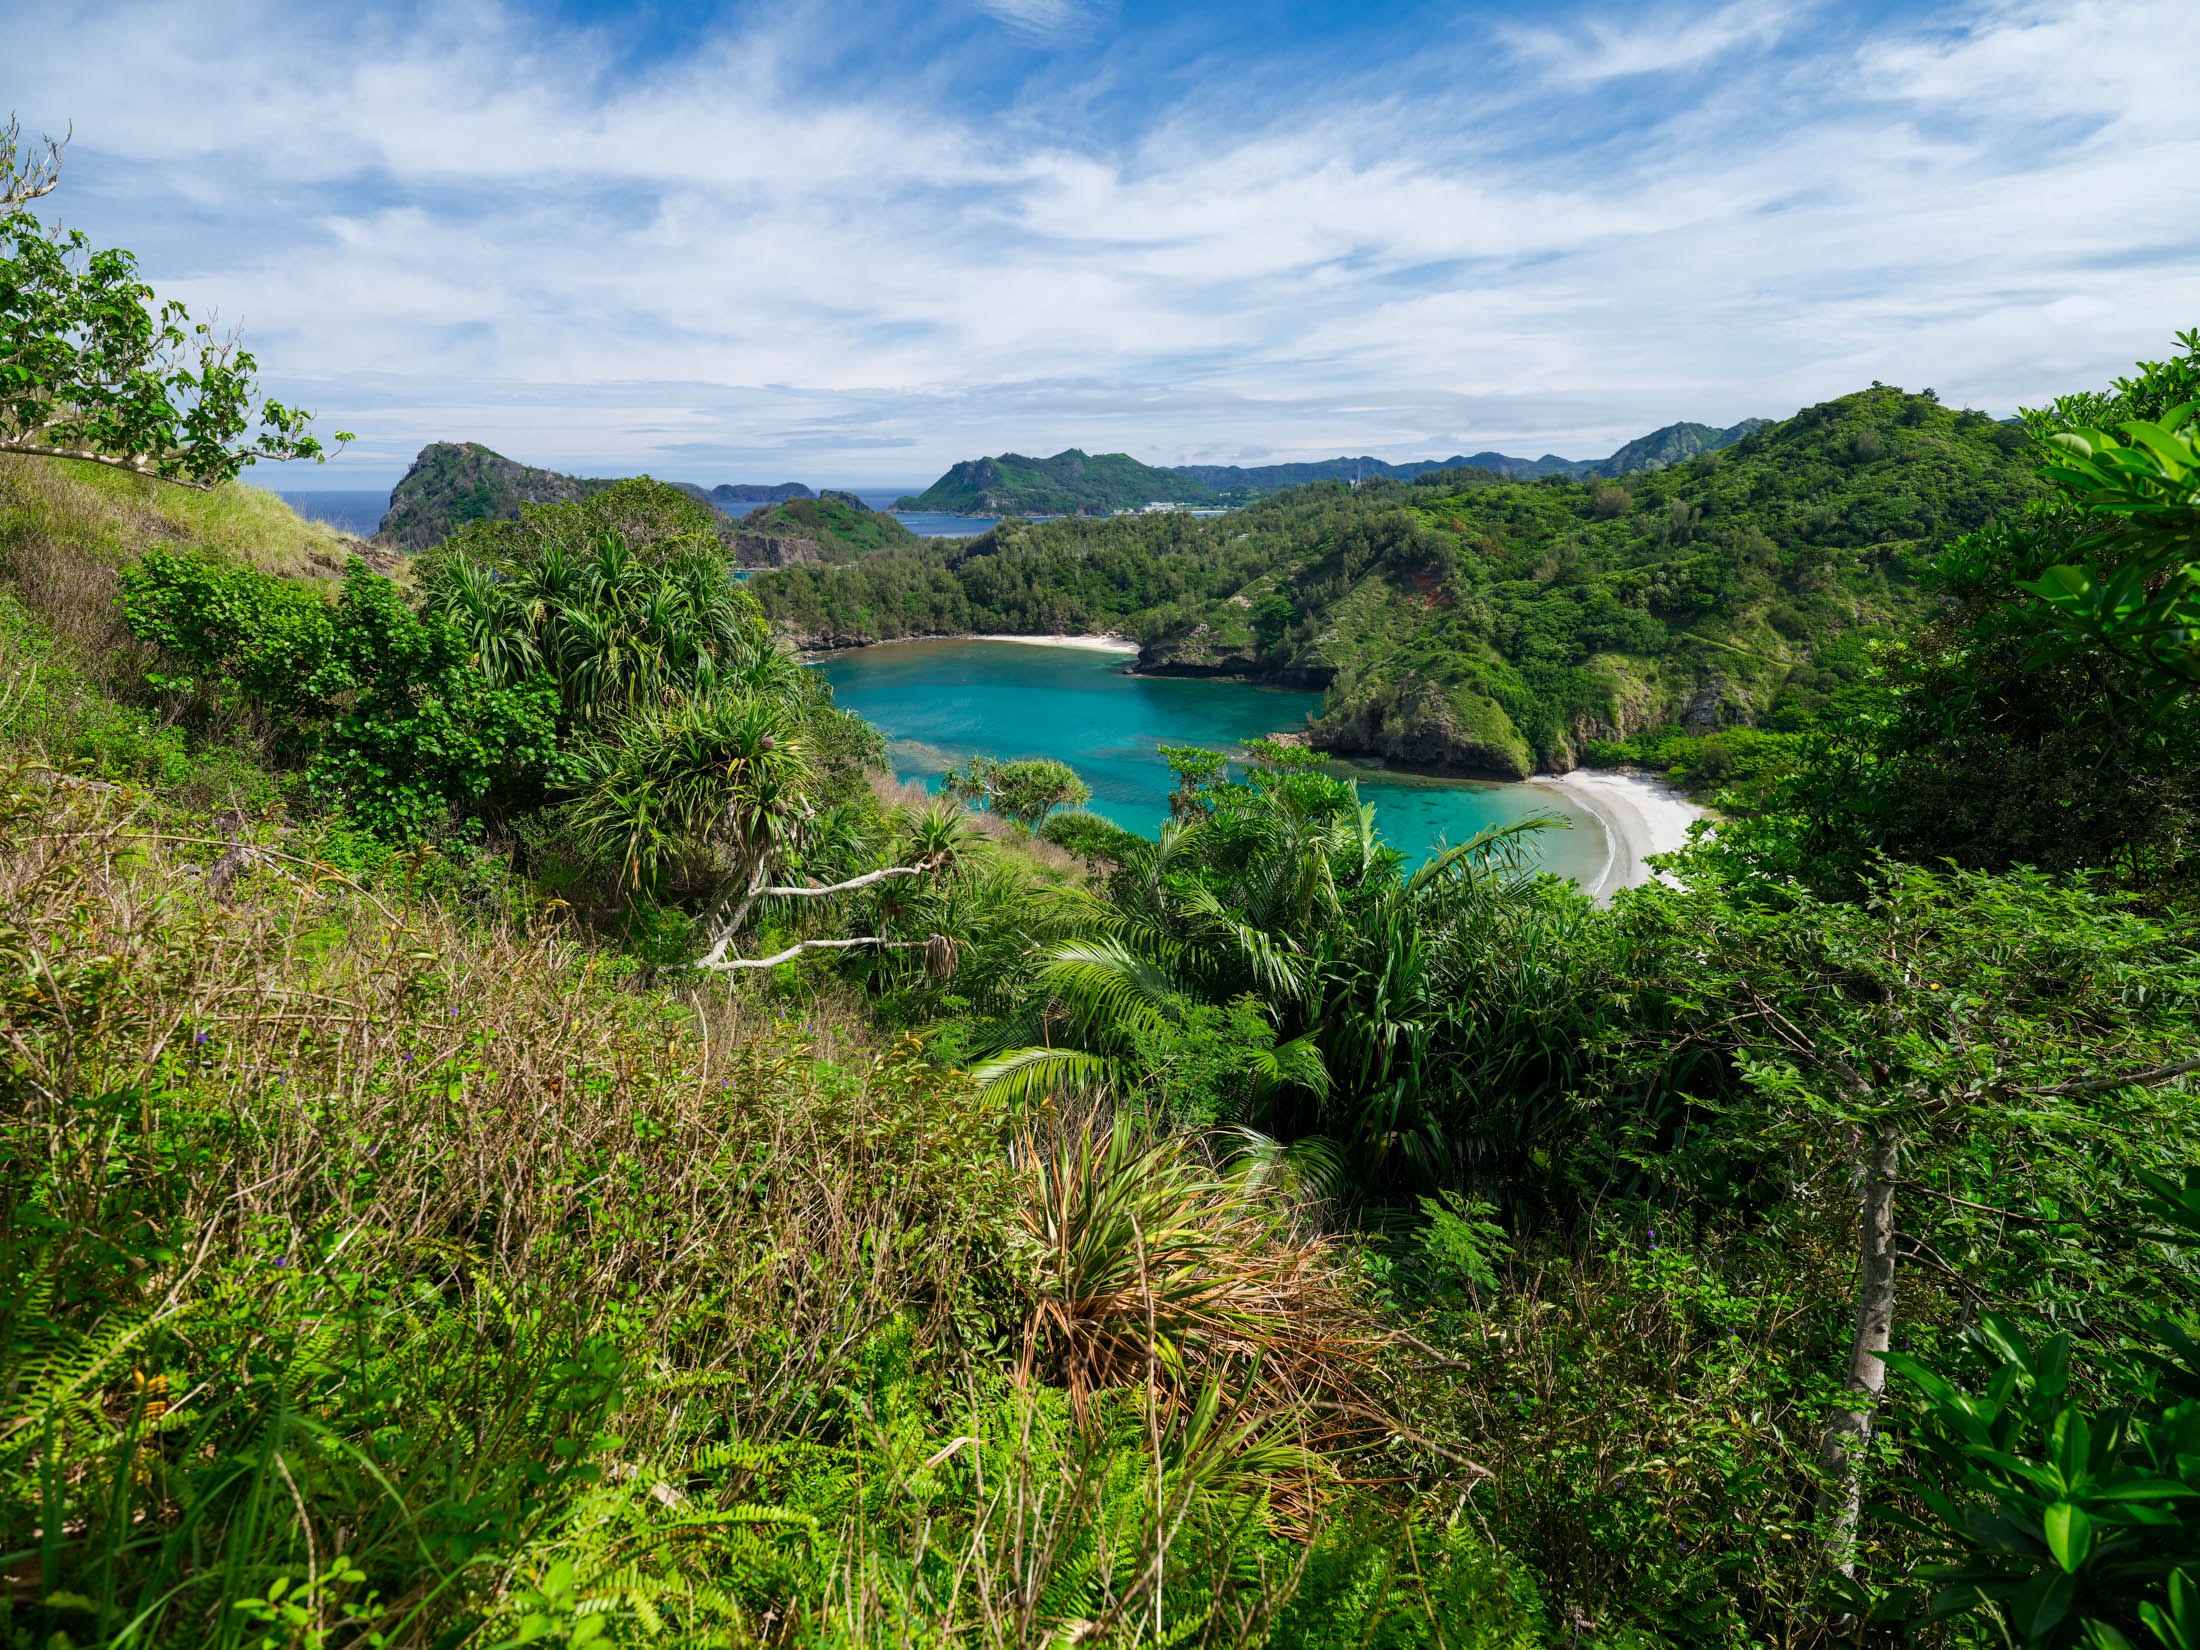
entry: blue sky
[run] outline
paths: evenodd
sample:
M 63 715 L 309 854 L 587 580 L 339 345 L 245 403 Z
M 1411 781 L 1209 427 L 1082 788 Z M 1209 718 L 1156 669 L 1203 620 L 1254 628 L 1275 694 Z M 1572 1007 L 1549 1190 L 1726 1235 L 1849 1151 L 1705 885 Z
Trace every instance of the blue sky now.
M 242 325 L 270 388 L 362 440 L 327 468 L 255 471 L 282 488 L 386 485 L 426 440 L 476 438 L 525 461 L 589 473 L 873 486 L 918 483 L 981 451 L 1126 450 L 1151 462 L 1259 462 L 1365 452 L 1402 460 L 1484 449 L 1594 457 L 1662 422 L 1774 416 L 1880 378 L 2000 412 L 2106 378 L 2200 319 L 2200 5 L 2189 0 L 1923 5 L 1163 5 L 1131 0 L 958 0 L 943 5 L 295 5 L 79 2 L 0 16 L 0 95 L 28 127 L 76 131 L 52 215 L 137 251 L 160 289 Z

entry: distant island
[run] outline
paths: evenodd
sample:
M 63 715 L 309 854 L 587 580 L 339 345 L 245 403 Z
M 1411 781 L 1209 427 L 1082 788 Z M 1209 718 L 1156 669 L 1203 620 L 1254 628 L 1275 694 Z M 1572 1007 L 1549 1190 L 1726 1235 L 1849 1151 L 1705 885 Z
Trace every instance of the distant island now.
M 474 442 L 437 442 L 424 447 L 390 496 L 388 509 L 370 543 L 380 549 L 411 554 L 442 544 L 451 534 L 476 522 L 519 521 L 523 507 L 582 503 L 622 484 L 620 478 L 578 477 L 525 465 Z M 821 494 L 798 482 L 775 484 L 723 484 L 708 490 L 692 483 L 656 483 L 709 508 L 695 516 L 697 530 L 707 525 L 740 565 L 775 567 L 813 561 L 842 562 L 884 547 L 916 545 L 918 539 L 890 515 L 872 510 L 856 495 L 828 489 Z M 755 506 L 737 518 L 730 505 Z
M 1011 453 L 959 462 L 922 494 L 900 498 L 894 508 L 977 516 L 1101 515 L 1163 503 L 1198 504 L 1240 503 L 1278 490 L 1319 481 L 1385 478 L 1408 481 L 1430 472 L 1475 468 L 1513 479 L 1610 477 L 1663 468 L 1737 443 L 1769 421 L 1753 417 L 1728 428 L 1677 421 L 1630 442 L 1606 458 L 1573 460 L 1550 454 L 1532 460 L 1491 451 L 1395 464 L 1369 456 L 1258 466 L 1198 465 L 1153 468 L 1122 453 L 1093 455 L 1072 448 L 1045 459 Z
M 817 496 L 810 487 L 798 482 L 786 482 L 774 485 L 752 484 L 721 484 L 712 488 L 706 496 L 714 504 L 721 505 L 737 503 L 752 504 L 770 504 L 799 499 L 810 499 Z

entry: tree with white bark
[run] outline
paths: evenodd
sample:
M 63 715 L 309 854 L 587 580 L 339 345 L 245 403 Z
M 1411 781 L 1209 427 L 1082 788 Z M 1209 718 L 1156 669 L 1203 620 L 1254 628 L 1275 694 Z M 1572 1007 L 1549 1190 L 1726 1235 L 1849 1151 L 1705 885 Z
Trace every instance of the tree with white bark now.
M 2098 1151 L 2162 1085 L 2200 1068 L 2187 1039 L 2200 993 L 2200 953 L 2189 934 L 2132 909 L 2103 888 L 2024 873 L 1994 876 L 1888 865 L 1857 903 L 1821 902 L 1798 892 L 1780 909 L 1706 881 L 1646 898 L 1700 972 L 1689 988 L 1707 1013 L 1700 1035 L 1725 1044 L 1742 1075 L 1742 1097 L 1723 1102 L 1718 1126 L 1735 1150 L 1766 1153 L 1854 1244 L 1854 1284 L 1841 1393 L 1822 1434 L 1820 1504 L 1828 1561 L 1845 1575 L 1856 1565 L 1860 1507 L 1889 1353 L 1900 1330 L 1904 1277 L 1953 1290 L 1975 1311 L 1986 1296 L 1931 1240 L 1950 1212 L 1993 1211 L 2019 1222 L 2050 1222 L 2058 1176 L 2099 1175 Z

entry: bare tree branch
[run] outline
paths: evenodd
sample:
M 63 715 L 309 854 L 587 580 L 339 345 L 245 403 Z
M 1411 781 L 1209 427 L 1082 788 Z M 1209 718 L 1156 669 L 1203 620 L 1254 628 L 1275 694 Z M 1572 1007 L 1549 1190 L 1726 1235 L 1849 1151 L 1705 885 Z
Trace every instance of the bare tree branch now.
M 92 449 L 58 447 L 30 441 L 0 437 L 0 452 L 35 457 L 77 460 L 101 465 L 148 477 L 191 490 L 212 491 L 215 483 L 160 475 L 157 466 L 141 458 L 108 454 Z
M 8 215 L 31 201 L 52 192 L 58 185 L 64 150 L 73 133 L 73 125 L 62 140 L 43 139 L 46 153 L 42 158 L 33 158 L 25 151 L 19 120 L 11 117 L 5 128 L 0 128 L 0 216 Z
M 822 897 L 851 891 L 875 884 L 889 878 L 925 875 L 938 868 L 941 862 L 938 855 L 910 866 L 882 868 L 835 884 L 822 886 L 766 886 L 756 891 L 766 897 Z
M 780 952 L 761 958 L 725 958 L 720 955 L 727 941 L 723 941 L 708 955 L 696 963 L 697 968 L 724 971 L 773 967 L 810 950 L 842 950 L 860 947 L 877 947 L 883 949 L 929 949 L 941 942 L 938 936 L 921 940 L 889 940 L 881 935 L 841 939 L 811 939 L 800 941 Z
M 2200 1070 L 2200 1058 L 2177 1063 L 2164 1065 L 2116 1076 L 2027 1091 L 2042 1096 L 2061 1096 L 2103 1091 L 2132 1086 L 2152 1086 L 2184 1074 Z

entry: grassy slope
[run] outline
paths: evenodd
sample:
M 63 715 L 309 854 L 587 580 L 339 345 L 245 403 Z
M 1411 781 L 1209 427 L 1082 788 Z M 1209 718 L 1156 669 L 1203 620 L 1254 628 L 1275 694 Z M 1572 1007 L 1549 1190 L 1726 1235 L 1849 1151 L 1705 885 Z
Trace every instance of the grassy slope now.
M 212 741 L 187 736 L 143 679 L 151 661 L 120 621 L 115 574 L 151 547 L 188 545 L 241 559 L 274 573 L 334 588 L 352 552 L 402 577 L 402 562 L 300 516 L 275 494 L 239 483 L 200 493 L 90 465 L 0 456 L 0 741 L 35 746 L 54 759 L 86 762 L 105 775 L 178 788 L 195 800 L 263 810 L 284 795 L 284 785 L 256 761 L 253 731 L 241 717 L 225 721 Z

